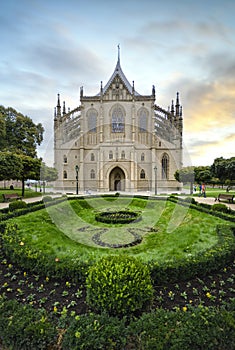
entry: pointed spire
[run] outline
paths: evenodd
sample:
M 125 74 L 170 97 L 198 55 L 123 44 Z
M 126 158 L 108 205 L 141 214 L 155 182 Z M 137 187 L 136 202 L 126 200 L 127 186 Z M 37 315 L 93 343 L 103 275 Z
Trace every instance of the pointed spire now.
M 174 114 L 174 100 L 172 100 L 171 109 L 171 113 Z
M 58 97 L 57 102 L 57 116 L 61 116 L 61 111 L 60 98 L 60 94 L 58 94 L 57 97 Z
M 134 95 L 135 90 L 134 83 L 134 79 L 132 82 L 132 94 Z
M 100 93 L 102 96 L 103 92 L 103 82 L 101 80 L 100 89 Z
M 63 103 L 63 115 L 66 114 L 65 100 Z
M 175 104 L 176 110 L 176 116 L 180 116 L 180 109 L 179 96 L 179 92 L 177 92 L 176 101 L 176 106 Z
M 118 63 L 120 66 L 120 44 L 117 45 L 118 49 Z

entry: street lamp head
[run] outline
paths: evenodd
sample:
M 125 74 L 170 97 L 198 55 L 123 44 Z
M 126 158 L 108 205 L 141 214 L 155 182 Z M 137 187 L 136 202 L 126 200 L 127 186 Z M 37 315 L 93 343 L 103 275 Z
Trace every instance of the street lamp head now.
M 155 166 L 154 168 L 155 172 L 157 170 L 157 166 Z
M 77 164 L 75 167 L 76 172 L 80 171 L 79 170 L 79 166 Z

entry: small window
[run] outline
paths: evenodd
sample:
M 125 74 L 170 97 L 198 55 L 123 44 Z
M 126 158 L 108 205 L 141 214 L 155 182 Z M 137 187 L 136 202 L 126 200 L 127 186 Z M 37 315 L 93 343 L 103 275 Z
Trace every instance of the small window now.
M 63 178 L 66 179 L 67 179 L 67 171 L 64 171 L 63 174 Z
M 91 161 L 95 161 L 95 158 L 94 153 L 91 153 Z
M 141 155 L 141 161 L 145 161 L 145 154 L 143 152 Z
M 145 172 L 143 168 L 140 173 L 140 177 L 141 179 L 145 179 Z
M 109 159 L 113 159 L 113 152 L 111 150 L 109 153 Z
M 65 154 L 63 158 L 64 163 L 67 163 L 67 156 Z
M 95 172 L 93 168 L 90 173 L 90 177 L 91 179 L 95 179 Z
M 125 159 L 125 151 L 122 151 L 121 155 L 121 159 Z

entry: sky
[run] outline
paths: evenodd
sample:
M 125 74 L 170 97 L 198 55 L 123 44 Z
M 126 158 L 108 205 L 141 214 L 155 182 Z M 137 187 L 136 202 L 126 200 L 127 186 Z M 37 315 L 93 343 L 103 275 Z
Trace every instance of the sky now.
M 216 157 L 229 158 L 235 156 L 235 25 L 234 17 L 235 9 L 235 0 L 163 0 L 114 0 L 1 0 L 0 21 L 0 104 L 6 107 L 12 107 L 23 114 L 29 116 L 36 124 L 40 122 L 45 127 L 44 140 L 37 153 L 49 166 L 53 166 L 53 128 L 54 108 L 57 102 L 57 94 L 60 93 L 61 98 L 71 110 L 79 106 L 80 87 L 84 86 L 84 95 L 93 95 L 99 93 L 101 80 L 105 86 L 114 70 L 117 60 L 117 45 L 120 44 L 120 56 L 122 70 L 130 82 L 135 81 L 135 89 L 141 94 L 151 94 L 153 84 L 156 90 L 156 104 L 167 110 L 178 91 L 183 109 L 185 165 L 211 165 Z

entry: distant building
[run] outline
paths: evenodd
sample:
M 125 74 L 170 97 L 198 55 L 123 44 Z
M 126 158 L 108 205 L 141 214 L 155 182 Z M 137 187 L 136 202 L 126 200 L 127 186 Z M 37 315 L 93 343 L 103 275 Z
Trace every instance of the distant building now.
M 171 106 L 166 110 L 158 106 L 155 102 L 155 89 L 153 85 L 151 95 L 141 95 L 135 90 L 134 81 L 130 84 L 122 70 L 120 62 L 120 52 L 118 47 L 118 60 L 113 73 L 105 86 L 101 83 L 99 92 L 94 96 L 88 96 L 84 95 L 83 87 L 80 88 L 80 105 L 72 111 L 66 111 L 65 102 L 61 105 L 59 93 L 54 115 L 54 164 L 58 171 L 58 179 L 55 183 L 55 189 L 74 193 L 78 182 L 79 192 L 83 192 L 88 190 L 101 192 L 112 191 L 124 191 L 128 192 L 147 191 L 156 193 L 179 190 L 181 185 L 174 178 L 174 172 L 182 167 L 182 144 L 183 138 L 182 133 L 183 127 L 182 108 L 179 102 L 179 92 L 176 96 L 176 102 L 172 101 Z M 78 166 L 78 172 L 74 170 Z M 78 181 L 75 179 L 78 174 Z

